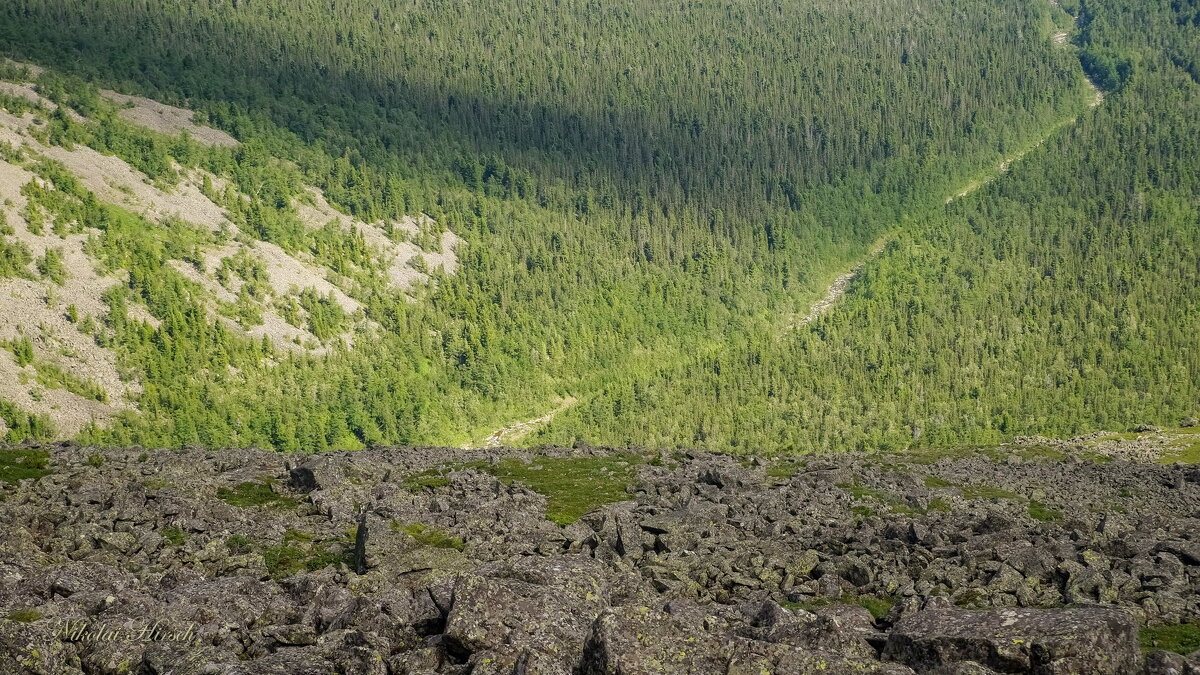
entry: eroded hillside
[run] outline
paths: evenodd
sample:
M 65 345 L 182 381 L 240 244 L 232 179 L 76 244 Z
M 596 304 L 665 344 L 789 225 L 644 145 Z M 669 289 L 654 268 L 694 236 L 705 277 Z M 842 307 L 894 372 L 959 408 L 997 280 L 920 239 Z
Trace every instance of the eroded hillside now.
M 106 90 L 90 102 L 94 116 L 46 97 L 55 90 L 42 69 L 9 63 L 0 72 L 0 170 L 0 345 L 0 400 L 6 405 L 0 437 L 12 426 L 45 424 L 28 417 L 27 412 L 50 422 L 58 435 L 72 437 L 91 424 L 104 425 L 122 410 L 137 410 L 142 376 L 112 332 L 114 322 L 142 322 L 150 331 L 161 328 L 167 306 L 151 307 L 145 294 L 126 293 L 146 281 L 128 256 L 148 254 L 121 246 L 119 220 L 134 236 L 155 239 L 158 261 L 151 284 L 170 284 L 203 311 L 205 320 L 241 336 L 270 341 L 264 362 L 287 350 L 320 356 L 338 345 L 353 346 L 356 336 L 381 329 L 362 309 L 368 295 L 381 289 L 402 296 L 429 281 L 431 274 L 454 274 L 459 239 L 424 214 L 367 222 L 338 211 L 318 188 L 304 184 L 293 164 L 263 154 L 258 167 L 296 185 L 296 196 L 268 206 L 285 237 L 262 226 L 263 193 L 247 194 L 246 188 L 262 184 L 220 172 L 220 158 L 251 152 L 226 132 L 196 123 L 188 110 Z M 178 156 L 208 152 L 208 167 L 180 165 Z M 145 147 L 170 146 L 171 153 L 152 158 Z M 349 256 L 328 255 L 328 248 L 350 249 Z

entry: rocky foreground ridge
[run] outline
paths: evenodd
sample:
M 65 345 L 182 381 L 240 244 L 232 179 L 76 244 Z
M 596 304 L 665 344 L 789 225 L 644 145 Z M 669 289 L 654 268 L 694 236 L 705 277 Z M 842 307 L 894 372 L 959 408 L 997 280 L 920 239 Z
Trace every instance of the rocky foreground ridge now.
M 9 484 L 0 483 L 0 647 L 0 673 L 283 674 L 526 673 L 1200 673 L 1200 653 L 1188 654 L 1200 608 L 1200 467 L 1140 460 L 1138 441 L 1098 446 L 1085 440 L 1073 443 L 1036 442 L 975 451 L 813 456 L 791 461 L 714 455 L 551 448 L 535 454 L 509 450 L 389 449 L 306 456 L 247 450 L 146 451 L 57 445 L 0 450 Z

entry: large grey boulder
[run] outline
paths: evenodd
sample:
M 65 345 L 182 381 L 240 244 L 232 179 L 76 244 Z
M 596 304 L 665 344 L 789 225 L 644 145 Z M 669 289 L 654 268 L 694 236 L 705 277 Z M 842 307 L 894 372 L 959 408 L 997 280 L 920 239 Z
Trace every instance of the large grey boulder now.
M 684 614 L 669 615 L 647 607 L 624 606 L 607 610 L 597 618 L 588 637 L 579 671 L 583 675 L 647 675 L 661 673 L 696 674 L 758 675 L 765 672 L 792 675 L 847 675 L 851 674 L 912 675 L 909 668 L 893 663 L 882 663 L 874 659 L 849 657 L 831 652 L 739 637 L 729 632 L 723 621 L 714 616 L 706 617 L 697 624 Z
M 890 634 L 883 651 L 883 657 L 906 664 L 920 673 L 931 672 L 958 662 L 972 661 L 1001 672 L 1019 672 L 1037 675 L 1122 675 L 1138 672 L 1141 666 L 1136 623 L 1126 612 L 1102 607 L 1063 609 L 1013 609 L 980 611 L 956 609 L 939 609 L 922 611 L 901 620 Z

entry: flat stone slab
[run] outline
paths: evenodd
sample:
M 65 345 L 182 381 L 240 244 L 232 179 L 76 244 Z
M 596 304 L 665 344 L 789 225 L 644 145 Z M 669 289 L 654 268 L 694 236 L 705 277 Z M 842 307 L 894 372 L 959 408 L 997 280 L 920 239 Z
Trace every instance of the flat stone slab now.
M 883 657 L 908 665 L 920 673 L 967 661 L 973 661 L 1003 673 L 1030 673 L 1036 675 L 1122 675 L 1140 671 L 1140 658 L 1137 627 L 1132 617 L 1124 611 L 1100 607 L 1085 608 L 976 610 L 942 609 L 921 611 L 903 619 L 893 628 L 883 651 Z

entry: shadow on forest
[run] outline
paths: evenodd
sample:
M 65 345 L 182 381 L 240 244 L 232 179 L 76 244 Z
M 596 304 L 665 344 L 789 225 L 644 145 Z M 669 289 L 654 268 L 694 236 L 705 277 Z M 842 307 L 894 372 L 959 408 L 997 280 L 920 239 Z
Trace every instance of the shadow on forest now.
M 153 11 L 140 15 L 127 31 L 108 29 L 102 3 L 72 9 L 90 15 L 75 18 L 79 30 L 64 31 L 60 26 L 13 22 L 0 27 L 0 41 L 10 56 L 163 100 L 208 108 L 205 104 L 236 103 L 252 111 L 267 111 L 274 122 L 310 142 L 323 140 L 339 153 L 348 146 L 367 154 L 385 150 L 415 169 L 458 172 L 470 182 L 470 174 L 516 166 L 539 179 L 558 179 L 575 188 L 595 188 L 607 179 L 627 196 L 640 191 L 702 203 L 713 182 L 728 180 L 728 167 L 735 161 L 729 144 L 697 137 L 690 127 L 668 127 L 612 110 L 605 121 L 568 109 L 535 104 L 516 104 L 480 94 L 410 81 L 379 81 L 362 73 L 309 65 L 276 53 L 272 59 L 240 55 L 210 42 L 200 54 L 167 42 L 166 49 L 157 49 L 158 40 L 137 38 L 148 31 Z M 179 13 L 171 16 L 171 31 L 200 36 L 210 31 L 204 22 Z M 268 44 L 272 38 L 258 28 L 240 26 L 242 44 Z M 750 184 L 761 198 L 765 186 Z M 706 205 L 729 209 L 726 202 Z M 723 190 L 722 198 L 737 192 Z

